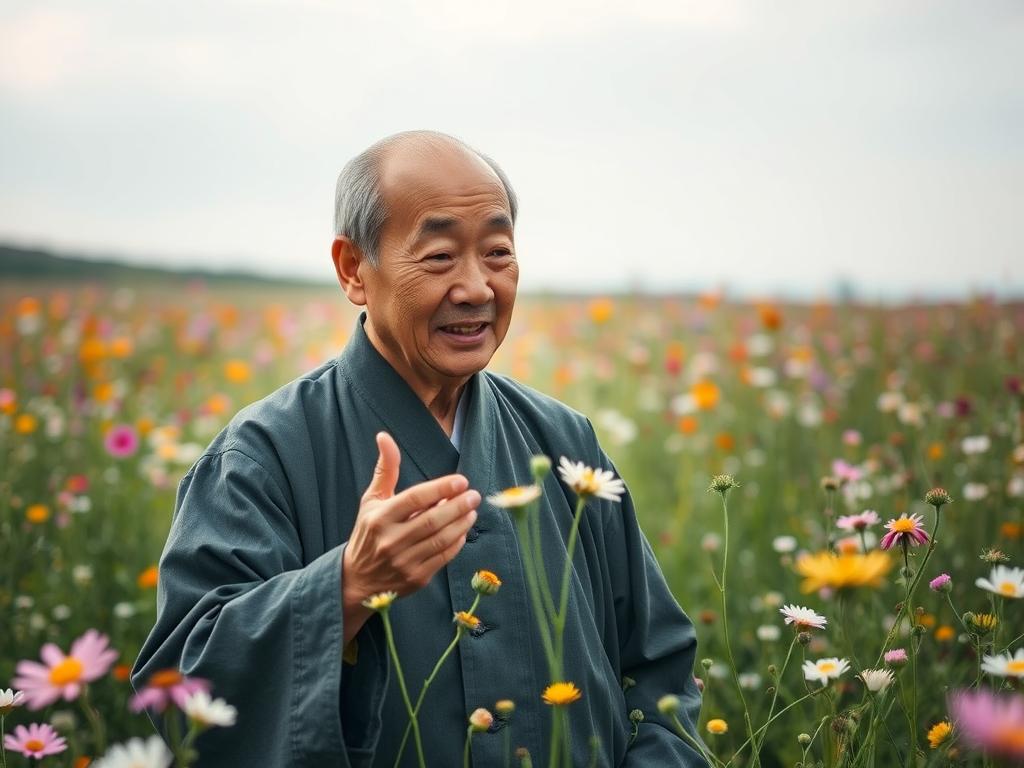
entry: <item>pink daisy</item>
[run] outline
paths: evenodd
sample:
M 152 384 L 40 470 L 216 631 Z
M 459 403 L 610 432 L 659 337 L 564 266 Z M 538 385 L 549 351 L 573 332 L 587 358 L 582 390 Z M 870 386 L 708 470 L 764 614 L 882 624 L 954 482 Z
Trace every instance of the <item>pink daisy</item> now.
M 832 474 L 843 482 L 855 482 L 859 480 L 863 477 L 863 472 L 859 467 L 852 465 L 842 459 L 836 459 L 832 465 Z
M 26 660 L 20 661 L 17 665 L 13 685 L 23 691 L 27 708 L 34 710 L 42 709 L 60 699 L 73 700 L 80 694 L 82 685 L 97 679 L 106 674 L 114 660 L 118 657 L 118 652 L 108 647 L 110 639 L 93 628 L 73 642 L 70 654 L 66 656 L 55 644 L 47 643 L 41 648 L 40 656 L 44 664 Z
M 183 677 L 176 669 L 158 670 L 150 676 L 145 687 L 131 699 L 130 707 L 135 713 L 147 709 L 157 712 L 163 712 L 172 701 L 179 709 L 183 709 L 185 700 L 192 694 L 198 691 L 210 692 L 211 684 L 204 679 Z
M 138 434 L 132 426 L 124 424 L 118 424 L 109 429 L 104 440 L 105 448 L 110 455 L 116 458 L 126 458 L 134 454 L 138 449 L 140 440 Z
M 880 546 L 881 550 L 887 550 L 897 544 L 917 546 L 928 542 L 929 538 L 927 533 L 921 524 L 923 519 L 921 515 L 916 514 L 909 516 L 905 512 L 900 518 L 891 520 L 884 526 L 889 532 L 881 539 Z
M 16 751 L 28 758 L 41 759 L 46 756 L 60 753 L 67 749 L 66 740 L 57 733 L 50 724 L 31 723 L 27 728 L 23 725 L 16 726 L 13 734 L 9 734 L 4 737 L 4 747 L 9 750 Z
M 874 510 L 866 510 L 861 513 L 853 515 L 848 515 L 840 516 L 836 522 L 837 527 L 843 530 L 852 531 L 861 531 L 880 522 L 880 518 Z
M 1024 697 L 1019 694 L 997 695 L 985 690 L 972 691 L 962 691 L 952 694 L 949 699 L 950 714 L 961 737 L 969 746 L 982 751 L 988 755 L 996 755 L 1016 761 L 1024 758 Z

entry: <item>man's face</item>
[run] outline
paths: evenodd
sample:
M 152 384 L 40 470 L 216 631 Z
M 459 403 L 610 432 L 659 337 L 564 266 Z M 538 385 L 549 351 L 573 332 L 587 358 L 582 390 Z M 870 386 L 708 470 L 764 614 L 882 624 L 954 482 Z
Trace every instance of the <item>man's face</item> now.
M 419 383 L 441 385 L 465 378 L 484 368 L 502 341 L 509 326 L 517 288 L 518 274 L 509 203 L 500 180 L 482 160 L 458 148 L 431 147 L 417 151 L 397 150 L 389 155 L 382 166 L 382 189 L 390 214 L 382 233 L 377 268 L 364 261 L 358 272 L 364 283 L 369 331 L 384 346 L 386 357 Z

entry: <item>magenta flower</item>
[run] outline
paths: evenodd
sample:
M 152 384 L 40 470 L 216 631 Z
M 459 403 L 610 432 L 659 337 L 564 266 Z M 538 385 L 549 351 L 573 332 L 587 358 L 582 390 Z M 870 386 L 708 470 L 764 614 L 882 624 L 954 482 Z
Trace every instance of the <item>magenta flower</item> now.
M 174 703 L 179 709 L 183 709 L 185 700 L 191 695 L 199 691 L 210 692 L 211 684 L 204 679 L 183 677 L 177 669 L 158 670 L 150 676 L 145 687 L 131 699 L 130 705 L 131 711 L 138 712 L 148 709 L 158 713 L 163 712 L 169 703 Z
M 9 750 L 16 751 L 25 757 L 39 760 L 46 756 L 60 753 L 67 749 L 66 740 L 57 733 L 50 724 L 31 723 L 27 728 L 23 725 L 16 726 L 13 734 L 9 734 L 4 737 L 4 747 Z
M 939 592 L 949 592 L 952 588 L 951 584 L 952 580 L 950 575 L 946 573 L 942 573 L 929 582 L 929 588 L 934 591 Z
M 118 424 L 109 429 L 105 437 L 104 444 L 107 451 L 111 456 L 121 459 L 126 458 L 134 454 L 138 449 L 140 441 L 138 434 L 132 426 L 124 424 Z
M 832 465 L 832 474 L 843 482 L 855 482 L 859 480 L 863 477 L 863 473 L 861 469 L 841 459 L 836 459 Z
M 43 709 L 61 698 L 71 701 L 77 698 L 84 684 L 102 677 L 117 657 L 119 652 L 109 648 L 109 638 L 93 628 L 73 642 L 70 654 L 66 656 L 55 644 L 47 643 L 41 648 L 40 656 L 44 664 L 26 660 L 20 661 L 17 665 L 13 685 L 24 693 L 26 706 L 33 710 Z
M 969 746 L 988 754 L 1009 758 L 1015 761 L 1024 759 L 1024 696 L 1019 694 L 997 695 L 983 689 L 975 691 L 960 691 L 952 694 L 949 698 L 950 713 L 961 739 Z
M 836 522 L 837 527 L 843 530 L 852 531 L 862 531 L 871 526 L 880 522 L 880 518 L 876 512 L 872 510 L 866 510 L 861 513 L 853 515 L 848 515 L 840 516 Z
M 902 648 L 897 648 L 886 652 L 884 655 L 884 659 L 885 663 L 891 666 L 897 667 L 905 665 L 908 661 L 908 656 L 906 650 Z
M 900 518 L 891 520 L 884 526 L 889 532 L 881 539 L 880 546 L 881 550 L 887 550 L 897 544 L 917 546 L 928 542 L 929 538 L 922 525 L 922 516 L 917 514 L 909 516 L 905 512 Z

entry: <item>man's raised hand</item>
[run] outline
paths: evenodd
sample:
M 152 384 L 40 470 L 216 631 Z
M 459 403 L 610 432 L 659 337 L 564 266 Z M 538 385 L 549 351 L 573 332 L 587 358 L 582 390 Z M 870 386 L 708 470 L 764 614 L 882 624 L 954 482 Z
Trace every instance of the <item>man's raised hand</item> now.
M 370 613 L 360 603 L 369 596 L 384 591 L 393 591 L 405 596 L 425 586 L 437 571 L 455 557 L 465 542 L 465 535 L 476 519 L 476 510 L 481 498 L 477 491 L 468 489 L 468 480 L 462 475 L 449 475 L 415 485 L 395 495 L 400 462 L 399 447 L 388 433 L 380 432 L 376 438 L 379 455 L 372 480 L 363 495 L 355 524 L 344 551 L 342 575 L 345 643 L 356 634 Z

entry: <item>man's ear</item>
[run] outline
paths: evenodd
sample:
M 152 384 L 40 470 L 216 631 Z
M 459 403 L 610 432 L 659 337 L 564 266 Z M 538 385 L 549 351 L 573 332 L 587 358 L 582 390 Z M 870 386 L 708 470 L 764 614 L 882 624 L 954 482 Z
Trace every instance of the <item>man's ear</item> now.
M 342 235 L 337 235 L 332 244 L 332 258 L 340 286 L 350 301 L 357 306 L 365 306 L 366 302 L 365 286 L 360 273 L 360 268 L 364 262 L 365 258 L 358 246 L 349 238 Z

